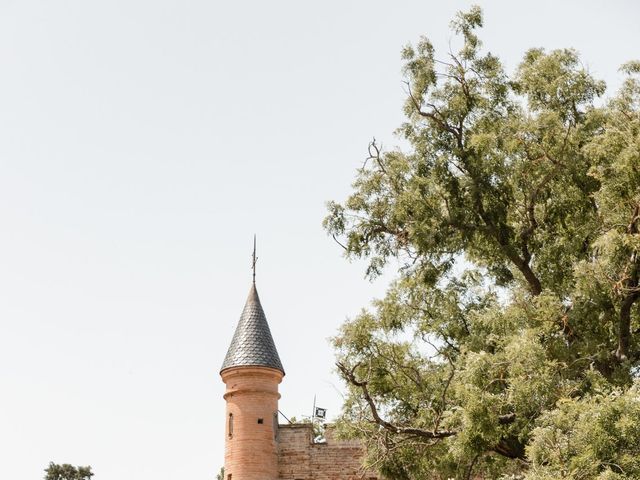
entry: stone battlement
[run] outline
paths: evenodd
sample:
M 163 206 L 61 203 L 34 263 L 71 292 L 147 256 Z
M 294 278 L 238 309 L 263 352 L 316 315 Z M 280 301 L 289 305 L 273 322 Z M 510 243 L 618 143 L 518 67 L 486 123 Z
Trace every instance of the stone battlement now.
M 338 439 L 335 434 L 335 428 L 331 425 L 326 425 L 325 436 L 326 441 L 321 443 L 314 443 L 311 424 L 289 424 L 279 426 L 278 437 L 278 450 L 279 480 L 377 480 L 377 474 L 362 469 L 361 463 L 364 453 L 362 446 L 358 441 Z

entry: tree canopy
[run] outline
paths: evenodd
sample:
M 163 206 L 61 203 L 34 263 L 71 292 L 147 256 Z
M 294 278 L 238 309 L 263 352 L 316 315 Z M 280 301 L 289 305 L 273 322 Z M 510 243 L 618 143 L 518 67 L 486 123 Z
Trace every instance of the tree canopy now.
M 340 424 L 343 434 L 361 438 L 367 444 L 368 462 L 392 479 L 501 478 L 619 479 L 640 477 L 640 387 L 638 377 L 640 362 L 640 253 L 640 62 L 631 62 L 620 68 L 625 82 L 612 99 L 604 100 L 605 84 L 591 75 L 573 49 L 529 49 L 514 73 L 506 72 L 498 57 L 484 51 L 476 32 L 482 25 L 482 11 L 477 6 L 458 14 L 451 24 L 461 49 L 438 57 L 428 38 L 402 50 L 407 98 L 404 107 L 407 120 L 397 131 L 410 147 L 386 151 L 373 141 L 365 165 L 358 170 L 351 195 L 342 203 L 330 202 L 324 228 L 343 246 L 347 257 L 368 259 L 367 276 L 376 277 L 387 265 L 398 266 L 398 276 L 384 297 L 344 325 L 334 340 L 338 370 L 350 389 Z
M 90 480 L 93 475 L 90 466 L 81 467 L 76 467 L 70 464 L 57 464 L 50 462 L 49 466 L 45 470 L 46 474 L 44 478 L 46 480 Z

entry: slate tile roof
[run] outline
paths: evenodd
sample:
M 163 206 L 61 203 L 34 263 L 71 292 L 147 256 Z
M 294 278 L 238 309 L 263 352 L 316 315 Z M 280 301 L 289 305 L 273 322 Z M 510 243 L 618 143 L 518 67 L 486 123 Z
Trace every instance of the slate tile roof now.
M 222 366 L 220 371 L 237 366 L 263 366 L 276 369 L 285 374 L 270 331 L 265 314 L 261 305 L 255 284 L 253 284 L 250 291 L 235 332 Z

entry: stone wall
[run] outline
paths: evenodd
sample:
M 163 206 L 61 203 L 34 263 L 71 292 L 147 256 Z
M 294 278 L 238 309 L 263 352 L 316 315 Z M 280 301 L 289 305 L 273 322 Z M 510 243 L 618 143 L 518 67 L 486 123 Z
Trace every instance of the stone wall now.
M 278 452 L 279 480 L 378 480 L 377 474 L 363 470 L 361 465 L 364 452 L 358 441 L 346 441 L 335 438 L 334 429 L 328 425 L 325 432 L 326 443 L 313 443 L 312 430 L 310 424 L 292 424 L 290 425 L 280 425 L 278 436 Z

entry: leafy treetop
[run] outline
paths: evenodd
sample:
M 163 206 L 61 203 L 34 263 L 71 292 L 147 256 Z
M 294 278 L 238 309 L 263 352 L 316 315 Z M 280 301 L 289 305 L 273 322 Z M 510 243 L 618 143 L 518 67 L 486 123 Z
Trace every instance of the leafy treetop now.
M 393 479 L 538 477 L 544 469 L 549 478 L 635 478 L 640 475 L 640 435 L 623 409 L 637 409 L 640 399 L 635 383 L 640 362 L 640 311 L 640 256 L 640 61 L 622 67 L 626 79 L 618 94 L 598 107 L 595 101 L 605 93 L 605 84 L 588 73 L 575 50 L 530 49 L 515 72 L 507 75 L 498 57 L 484 52 L 476 31 L 482 24 L 482 11 L 477 7 L 456 16 L 451 27 L 461 39 L 461 49 L 440 58 L 427 38 L 402 50 L 407 96 L 404 108 L 408 120 L 397 130 L 410 144 L 410 151 L 385 150 L 372 141 L 367 162 L 357 173 L 352 193 L 344 203 L 330 202 L 324 227 L 344 248 L 347 257 L 368 258 L 367 274 L 374 278 L 392 260 L 401 267 L 385 298 L 346 323 L 335 340 L 339 372 L 350 388 L 342 421 L 343 433 L 366 439 L 370 463 Z M 556 455 L 545 450 L 554 438 L 570 440 L 571 432 L 591 432 L 605 446 L 584 451 L 569 447 Z M 609 423 L 598 426 L 584 412 L 608 412 Z M 588 463 L 589 470 L 575 470 L 573 465 Z M 625 446 L 617 449 L 616 435 Z
M 93 475 L 90 466 L 82 467 L 78 467 L 68 464 L 57 464 L 50 462 L 49 466 L 45 470 L 45 480 L 90 480 Z

